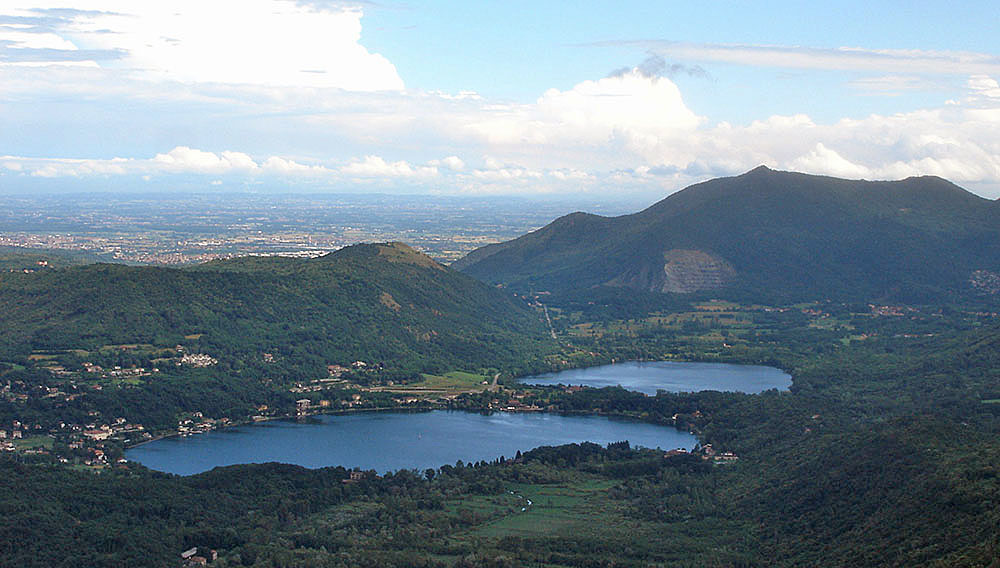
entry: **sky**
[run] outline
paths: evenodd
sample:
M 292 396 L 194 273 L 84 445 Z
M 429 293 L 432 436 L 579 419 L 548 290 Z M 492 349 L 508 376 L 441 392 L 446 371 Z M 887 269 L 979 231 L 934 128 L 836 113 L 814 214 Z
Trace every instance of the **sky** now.
M 1000 198 L 1000 9 L 995 2 L 630 2 L 534 2 L 270 0 L 4 0 L 0 5 L 0 193 L 214 191 L 419 193 L 473 195 L 584 196 L 593 200 L 662 196 L 704 179 L 741 173 L 760 166 L 856 179 L 897 179 L 920 175 L 942 176 L 984 197 Z

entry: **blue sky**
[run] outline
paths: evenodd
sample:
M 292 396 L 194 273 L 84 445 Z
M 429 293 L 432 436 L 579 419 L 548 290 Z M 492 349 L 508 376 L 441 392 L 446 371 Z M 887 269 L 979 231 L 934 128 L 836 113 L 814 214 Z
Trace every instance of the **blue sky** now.
M 842 2 L 835 5 L 797 2 L 387 2 L 355 4 L 328 0 L 276 0 L 140 2 L 125 0 L 5 0 L 0 7 L 0 192 L 203 189 L 209 191 L 252 187 L 275 191 L 362 191 L 466 194 L 579 195 L 608 200 L 627 194 L 657 197 L 706 178 L 740 173 L 758 165 L 852 178 L 896 179 L 913 175 L 940 175 L 987 197 L 1000 197 L 1000 8 L 989 2 Z

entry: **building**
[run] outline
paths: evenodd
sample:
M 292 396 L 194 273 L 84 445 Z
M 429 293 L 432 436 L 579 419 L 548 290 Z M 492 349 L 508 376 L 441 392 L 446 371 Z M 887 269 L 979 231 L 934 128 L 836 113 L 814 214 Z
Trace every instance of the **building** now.
M 309 410 L 311 406 L 311 401 L 308 399 L 300 399 L 296 401 L 296 415 L 301 416 L 305 415 Z

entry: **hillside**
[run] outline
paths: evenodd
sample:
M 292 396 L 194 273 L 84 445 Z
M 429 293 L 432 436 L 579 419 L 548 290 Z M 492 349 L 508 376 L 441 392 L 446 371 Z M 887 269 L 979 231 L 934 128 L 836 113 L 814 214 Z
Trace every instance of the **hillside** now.
M 32 351 L 77 349 L 94 351 L 112 345 L 184 346 L 190 352 L 206 353 L 219 360 L 219 370 L 325 375 L 327 364 L 348 365 L 357 360 L 382 364 L 396 374 L 518 365 L 549 347 L 539 317 L 510 296 L 445 267 L 405 245 L 394 243 L 349 247 L 323 257 L 307 260 L 267 257 L 246 257 L 181 269 L 100 264 L 0 275 L 0 323 L 5 331 L 0 342 L 0 360 L 23 361 Z
M 891 182 L 857 181 L 771 170 L 762 166 L 742 175 L 695 184 L 635 214 L 611 218 L 581 213 L 570 214 L 518 239 L 477 249 L 452 266 L 486 282 L 507 284 L 517 289 L 561 291 L 599 286 L 621 287 L 654 292 L 690 293 L 703 291 L 763 299 L 813 299 L 819 297 L 863 299 L 885 298 L 919 301 L 995 291 L 991 283 L 1000 269 L 1000 206 L 937 177 L 920 177 Z

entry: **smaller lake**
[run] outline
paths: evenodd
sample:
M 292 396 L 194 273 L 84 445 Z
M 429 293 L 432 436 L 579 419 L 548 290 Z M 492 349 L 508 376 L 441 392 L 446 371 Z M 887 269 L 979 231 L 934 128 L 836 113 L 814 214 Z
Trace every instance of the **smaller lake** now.
M 220 466 L 246 463 L 281 462 L 316 468 L 331 466 L 357 467 L 383 472 L 402 469 L 427 469 L 457 462 L 493 461 L 501 455 L 511 459 L 519 449 L 523 452 L 539 446 L 551 446 L 588 441 L 601 444 L 627 440 L 634 446 L 669 449 L 680 448 L 691 449 L 697 441 L 693 435 L 673 428 L 635 421 L 596 416 L 570 416 L 542 413 L 495 413 L 487 415 L 467 412 L 441 410 L 421 413 L 381 412 L 318 416 L 306 422 L 281 420 L 217 430 L 188 437 L 165 438 L 127 450 L 126 458 L 155 470 L 184 475 L 199 473 Z
M 581 385 L 598 388 L 620 386 L 627 389 L 654 396 L 659 389 L 670 392 L 695 392 L 708 390 L 738 392 L 754 394 L 771 389 L 787 390 L 791 384 L 791 376 L 780 369 L 766 366 L 713 363 L 673 362 L 664 361 L 652 362 L 637 362 L 633 361 L 586 368 L 574 369 L 521 378 L 522 383 L 536 385 Z

